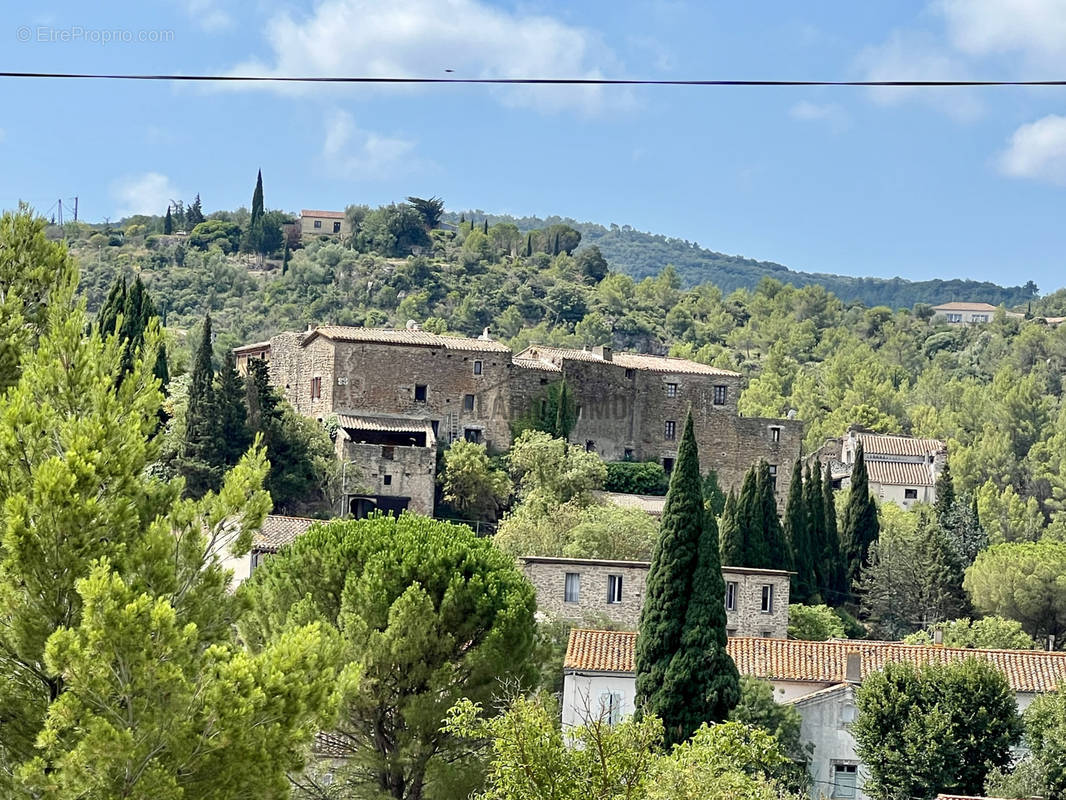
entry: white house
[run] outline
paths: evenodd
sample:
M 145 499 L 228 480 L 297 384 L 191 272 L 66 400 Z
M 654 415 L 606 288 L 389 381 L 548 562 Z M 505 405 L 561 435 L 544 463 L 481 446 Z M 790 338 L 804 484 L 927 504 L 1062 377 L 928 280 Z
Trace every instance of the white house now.
M 949 302 L 933 307 L 934 316 L 951 324 L 976 323 L 986 323 L 992 320 L 998 307 L 987 303 L 973 302 Z
M 947 462 L 947 449 L 943 442 L 933 439 L 863 432 L 852 429 L 843 437 L 841 451 L 841 484 L 843 488 L 850 484 L 850 472 L 855 463 L 858 444 L 862 444 L 871 492 L 881 501 L 888 501 L 907 509 L 920 502 L 934 503 L 936 481 Z
M 249 578 L 254 570 L 264 559 L 292 542 L 296 537 L 305 532 L 316 522 L 324 520 L 271 514 L 266 516 L 261 529 L 253 534 L 253 542 L 250 551 L 242 556 L 235 556 L 227 552 L 222 559 L 222 566 L 233 571 L 231 588 L 235 589 L 245 580 Z
M 855 690 L 865 677 L 884 668 L 885 663 L 950 663 L 975 657 L 987 659 L 1004 673 L 1016 695 L 1019 710 L 1024 710 L 1038 694 L 1054 691 L 1066 678 L 1066 653 L 1055 652 L 965 649 L 869 641 L 843 641 L 813 642 L 777 639 L 736 637 L 728 640 L 727 648 L 742 675 L 751 675 L 771 682 L 777 702 L 793 704 L 801 715 L 801 737 L 815 747 L 809 769 L 816 792 L 830 797 L 865 798 L 862 787 L 865 776 L 849 728 L 856 715 Z M 562 719 L 564 726 L 581 724 L 592 715 L 606 714 L 612 721 L 633 714 L 635 689 L 634 659 L 636 632 L 580 630 L 571 631 L 565 660 Z

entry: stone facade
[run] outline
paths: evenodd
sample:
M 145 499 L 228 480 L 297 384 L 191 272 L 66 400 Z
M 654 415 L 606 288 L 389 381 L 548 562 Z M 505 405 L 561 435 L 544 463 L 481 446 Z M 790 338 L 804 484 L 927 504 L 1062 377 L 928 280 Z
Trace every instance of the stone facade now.
M 350 232 L 350 227 L 344 212 L 316 210 L 305 210 L 301 211 L 299 226 L 300 235 L 304 237 L 326 236 L 335 237 L 347 236 Z
M 741 375 L 683 359 L 628 353 L 613 353 L 609 347 L 581 350 L 532 346 L 514 356 L 507 347 L 484 336 L 475 339 L 434 335 L 417 329 L 399 330 L 325 326 L 305 332 L 281 333 L 268 342 L 235 349 L 239 369 L 244 370 L 252 357 L 268 360 L 271 381 L 299 413 L 321 420 L 344 413 L 397 414 L 430 421 L 436 441 L 447 443 L 462 438 L 485 443 L 491 449 L 502 452 L 511 446 L 511 422 L 546 403 L 551 386 L 564 379 L 576 404 L 577 417 L 569 441 L 599 453 L 606 461 L 653 460 L 672 469 L 687 410 L 692 409 L 703 470 L 716 469 L 723 490 L 738 489 L 748 468 L 765 459 L 777 475 L 777 500 L 783 508 L 793 461 L 800 456 L 804 425 L 798 420 L 742 417 L 736 408 L 742 383 Z
M 650 566 L 647 562 L 537 557 L 521 558 L 523 572 L 536 589 L 538 608 L 556 618 L 572 620 L 581 625 L 597 624 L 606 619 L 623 630 L 635 630 L 639 622 L 640 611 L 644 598 L 646 577 Z M 726 598 L 727 633 L 731 636 L 787 637 L 790 573 L 781 571 L 723 567 L 723 577 L 726 582 Z

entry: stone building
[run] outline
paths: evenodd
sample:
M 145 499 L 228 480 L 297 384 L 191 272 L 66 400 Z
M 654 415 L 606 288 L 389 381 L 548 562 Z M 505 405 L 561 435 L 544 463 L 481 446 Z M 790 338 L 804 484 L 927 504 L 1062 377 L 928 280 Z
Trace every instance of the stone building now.
M 1024 711 L 1039 694 L 1057 691 L 1066 677 L 1066 652 L 967 649 L 860 640 L 818 642 L 748 637 L 729 638 L 727 648 L 740 673 L 771 682 L 775 702 L 792 705 L 801 715 L 801 742 L 814 748 L 807 767 L 812 781 L 811 797 L 868 798 L 863 789 L 867 771 L 857 753 L 850 727 L 857 717 L 855 690 L 867 677 L 889 663 L 928 664 L 956 663 L 973 658 L 986 660 L 1003 673 L 1013 691 L 1019 711 Z M 582 724 L 593 714 L 613 723 L 633 714 L 636 705 L 634 662 L 637 635 L 633 632 L 572 629 L 565 658 L 562 720 L 564 727 Z
M 536 589 L 538 609 L 556 618 L 572 620 L 580 624 L 591 624 L 605 619 L 624 629 L 635 630 L 638 624 L 649 566 L 649 562 L 542 557 L 528 556 L 521 559 L 523 572 Z M 790 573 L 783 571 L 742 568 L 723 566 L 722 571 L 726 586 L 725 603 L 727 620 L 727 631 L 730 636 L 757 636 L 783 638 L 787 636 Z
M 850 429 L 841 441 L 839 462 L 834 460 L 831 466 L 834 483 L 843 489 L 850 485 L 850 475 L 855 463 L 858 444 L 862 445 L 871 493 L 881 502 L 889 501 L 907 510 L 917 503 L 934 503 L 936 498 L 935 491 L 936 482 L 947 461 L 947 447 L 941 440 L 895 435 L 877 434 Z
M 251 359 L 267 360 L 271 381 L 298 412 L 314 418 L 403 417 L 409 429 L 429 427 L 424 444 L 366 441 L 365 428 L 341 425 L 348 443 L 429 448 L 463 438 L 502 452 L 511 446 L 511 422 L 547 403 L 551 386 L 564 380 L 576 402 L 577 419 L 569 440 L 599 454 L 606 460 L 652 460 L 672 469 L 687 410 L 692 408 L 703 470 L 715 469 L 724 490 L 738 489 L 745 473 L 756 461 L 765 460 L 785 477 L 776 483 L 779 504 L 783 505 L 792 461 L 800 456 L 803 427 L 799 420 L 742 417 L 737 410 L 741 375 L 683 359 L 628 353 L 613 353 L 609 347 L 583 350 L 533 346 L 517 354 L 485 334 L 477 338 L 435 335 L 410 324 L 406 330 L 324 326 L 304 332 L 289 332 L 234 350 L 239 371 L 246 372 Z M 357 453 L 363 478 L 380 478 L 379 485 L 349 492 L 349 503 L 364 496 L 410 498 L 393 505 L 379 499 L 378 507 L 432 508 L 431 482 L 414 479 L 430 461 L 427 454 L 403 451 L 405 489 L 395 483 L 383 449 L 376 458 L 370 449 L 346 450 L 338 442 L 338 456 Z M 393 432 L 406 437 L 411 430 Z
M 350 233 L 350 228 L 345 213 L 341 211 L 311 210 L 304 209 L 300 213 L 299 229 L 301 237 L 311 237 L 320 236 L 341 237 Z

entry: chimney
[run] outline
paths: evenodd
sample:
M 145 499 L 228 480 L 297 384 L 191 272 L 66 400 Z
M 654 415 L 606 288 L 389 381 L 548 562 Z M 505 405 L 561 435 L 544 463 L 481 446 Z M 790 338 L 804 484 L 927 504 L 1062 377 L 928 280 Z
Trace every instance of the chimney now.
M 612 361 L 612 348 L 609 346 L 596 346 L 592 348 L 592 353 L 605 361 Z
M 933 642 L 934 646 L 943 646 L 943 628 L 938 628 L 934 630 L 933 638 Z
M 1055 650 L 1055 645 L 1056 639 L 1054 634 L 1049 634 L 1047 641 L 1047 649 L 1049 652 Z
M 861 652 L 854 651 L 847 653 L 845 677 L 846 682 L 853 684 L 857 684 L 861 683 L 861 676 L 862 656 Z

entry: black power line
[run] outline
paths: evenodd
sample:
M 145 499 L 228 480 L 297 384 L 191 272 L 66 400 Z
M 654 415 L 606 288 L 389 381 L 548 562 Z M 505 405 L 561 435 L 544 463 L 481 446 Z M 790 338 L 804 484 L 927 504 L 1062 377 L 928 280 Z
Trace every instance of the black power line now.
M 915 80 L 893 81 L 765 80 L 723 80 L 623 79 L 582 78 L 476 78 L 442 77 L 298 76 L 263 76 L 147 74 L 72 73 L 0 71 L 0 78 L 74 79 L 206 82 L 320 83 L 345 84 L 470 84 L 493 85 L 576 85 L 629 86 L 636 85 L 659 86 L 754 87 L 886 87 L 921 88 L 946 87 L 952 88 L 1001 86 L 1024 87 L 1066 87 L 1066 80 Z

